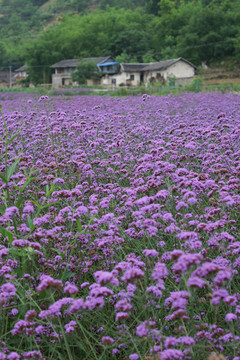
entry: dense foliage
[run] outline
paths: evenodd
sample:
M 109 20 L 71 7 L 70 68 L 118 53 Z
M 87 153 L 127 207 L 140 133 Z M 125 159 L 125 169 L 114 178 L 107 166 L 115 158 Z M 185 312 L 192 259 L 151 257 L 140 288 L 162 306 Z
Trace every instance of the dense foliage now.
M 239 275 L 240 267 L 239 217 L 240 195 L 240 155 L 239 146 L 240 112 L 238 95 L 208 94 L 188 94 L 162 97 L 142 95 L 119 98 L 92 96 L 56 97 L 51 98 L 31 96 L 26 101 L 26 94 L 1 94 L 2 111 L 0 131 L 0 333 L 0 358 L 4 360 L 69 359 L 110 360 L 114 359 L 147 360 L 206 360 L 211 353 L 222 354 L 218 357 L 211 354 L 211 360 L 240 360 L 240 339 L 239 335 L 240 311 Z
M 83 62 L 85 61 L 80 61 L 75 70 L 71 73 L 72 79 L 73 81 L 77 81 L 80 84 L 86 84 L 88 79 L 92 79 L 95 80 L 100 79 L 101 75 L 102 76 L 100 71 L 99 71 L 95 62 L 89 61 Z
M 50 74 L 49 65 L 64 58 L 72 58 L 109 55 L 117 57 L 122 61 L 131 62 L 135 61 L 144 62 L 176 57 L 183 57 L 197 65 L 204 61 L 217 61 L 230 57 L 240 57 L 240 4 L 238 0 L 163 0 L 157 1 L 153 0 L 143 1 L 129 0 L 119 1 L 113 0 L 85 1 L 73 1 L 61 0 L 53 2 L 26 0 L 14 0 L 10 1 L 0 0 L 1 6 L 0 27 L 0 66 L 5 67 L 10 65 L 19 66 L 26 62 L 31 66 L 30 70 L 31 80 L 35 82 L 50 81 Z

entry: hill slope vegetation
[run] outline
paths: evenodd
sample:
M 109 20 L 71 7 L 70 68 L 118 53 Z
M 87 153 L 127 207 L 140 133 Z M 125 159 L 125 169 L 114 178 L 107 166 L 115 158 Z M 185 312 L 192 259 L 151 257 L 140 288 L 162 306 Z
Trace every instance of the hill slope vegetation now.
M 31 80 L 37 83 L 42 81 L 43 73 L 46 80 L 50 79 L 50 72 L 49 65 L 64 58 L 75 58 L 110 55 L 115 56 L 118 60 L 128 62 L 139 62 L 156 61 L 176 57 L 183 57 L 197 65 L 204 61 L 208 63 L 214 61 L 220 61 L 227 58 L 240 59 L 240 4 L 238 0 L 146 0 L 124 0 L 120 2 L 116 0 L 93 0 L 89 1 L 67 0 L 0 0 L 0 66 L 2 71 L 10 65 L 15 68 L 25 63 L 29 65 L 30 69 Z

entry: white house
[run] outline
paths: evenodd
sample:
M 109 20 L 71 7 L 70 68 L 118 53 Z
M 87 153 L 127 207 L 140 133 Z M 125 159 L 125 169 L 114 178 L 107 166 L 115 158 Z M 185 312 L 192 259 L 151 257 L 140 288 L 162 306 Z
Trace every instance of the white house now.
M 24 65 L 14 71 L 13 78 L 13 80 L 22 80 L 27 78 L 28 76 L 27 69 L 27 65 Z
M 171 59 L 159 62 L 149 63 L 124 63 L 120 64 L 120 68 L 118 74 L 109 75 L 105 75 L 102 79 L 102 84 L 106 85 L 125 86 L 137 86 L 141 84 L 141 83 L 145 85 L 155 82 L 160 82 L 164 83 L 169 84 L 169 82 L 173 82 L 177 84 L 185 85 L 192 82 L 193 78 L 194 79 L 196 67 L 192 64 L 186 60 L 182 58 L 178 58 L 176 59 Z
M 125 63 L 121 63 L 120 66 L 118 73 L 110 75 L 106 74 L 102 79 L 102 84 L 105 85 L 113 85 L 117 87 L 120 86 L 136 86 L 144 82 L 144 68 L 145 68 L 147 64 L 145 63 L 138 63 L 134 64 L 134 63 L 129 64 Z
M 63 60 L 52 65 L 50 68 L 54 69 L 55 73 L 53 74 L 52 75 L 52 86 L 56 88 L 58 88 L 64 86 L 69 86 L 74 85 L 72 81 L 71 74 L 72 71 L 74 70 L 81 60 L 82 59 L 70 59 L 66 60 Z M 95 63 L 98 67 L 106 63 L 106 64 L 114 62 L 115 60 L 113 57 L 109 56 L 105 57 L 100 57 L 84 58 L 83 61 L 91 61 Z M 94 85 L 94 84 L 93 80 L 89 80 L 87 85 Z
M 141 84 L 147 85 L 150 83 L 156 82 L 168 84 L 170 83 L 180 85 L 185 85 L 191 83 L 194 78 L 196 67 L 188 61 L 182 58 L 172 59 L 151 63 L 123 63 L 115 62 L 114 58 L 110 56 L 106 57 L 88 58 L 84 59 L 84 61 L 93 61 L 101 72 L 103 76 L 96 83 L 107 86 L 137 86 Z M 50 67 L 56 71 L 52 76 L 52 83 L 53 87 L 69 86 L 73 85 L 71 77 L 71 73 L 80 61 L 80 59 L 72 59 L 68 60 L 63 60 Z M 88 80 L 88 85 L 92 85 L 97 84 L 92 80 Z
M 163 81 L 167 84 L 170 82 L 174 82 L 179 85 L 185 85 L 191 83 L 194 78 L 195 74 L 196 68 L 193 64 L 186 60 L 182 58 L 178 58 L 176 59 L 171 59 L 155 63 L 150 63 L 145 69 L 145 77 L 144 82 L 146 83 L 153 82 L 158 80 Z

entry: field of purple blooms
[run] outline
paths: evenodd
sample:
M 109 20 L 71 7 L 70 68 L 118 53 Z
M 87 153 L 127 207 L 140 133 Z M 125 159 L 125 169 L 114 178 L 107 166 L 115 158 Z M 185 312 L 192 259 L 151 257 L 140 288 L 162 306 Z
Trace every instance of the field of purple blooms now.
M 155 360 L 206 360 L 222 354 L 218 359 L 240 360 L 240 249 L 239 230 L 240 190 L 240 96 L 231 94 L 183 94 L 177 97 L 170 95 L 164 97 L 143 95 L 120 98 L 105 96 L 59 96 L 53 97 L 7 93 L 1 94 L 0 161 L 0 359 L 93 360 Z

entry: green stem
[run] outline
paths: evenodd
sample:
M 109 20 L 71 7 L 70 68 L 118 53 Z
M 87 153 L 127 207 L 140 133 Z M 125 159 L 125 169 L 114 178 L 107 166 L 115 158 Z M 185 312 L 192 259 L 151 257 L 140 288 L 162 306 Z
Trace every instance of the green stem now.
M 73 360 L 73 359 L 69 345 L 66 337 L 64 329 L 62 325 L 61 319 L 58 316 L 58 320 L 61 330 L 65 344 L 68 355 L 69 360 Z

